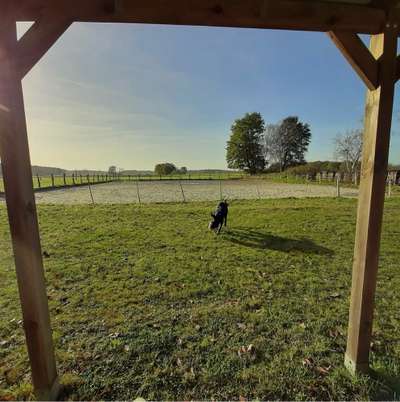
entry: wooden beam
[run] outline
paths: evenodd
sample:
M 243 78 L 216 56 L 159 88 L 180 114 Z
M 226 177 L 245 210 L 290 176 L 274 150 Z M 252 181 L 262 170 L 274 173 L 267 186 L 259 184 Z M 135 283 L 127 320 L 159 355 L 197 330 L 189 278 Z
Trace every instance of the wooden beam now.
M 351 299 L 347 347 L 345 362 L 348 368 L 352 371 L 367 372 L 369 367 L 369 357 L 378 262 L 388 160 L 390 132 L 391 126 L 396 68 L 397 28 L 392 24 L 388 24 L 383 34 L 373 36 L 371 40 L 371 51 L 375 58 L 380 58 L 379 81 L 380 87 L 374 91 L 368 90 L 366 105 L 364 139 L 358 207 L 357 223 L 354 254 Z
M 328 34 L 334 43 L 356 72 L 370 90 L 375 90 L 378 86 L 378 76 L 379 62 L 374 57 L 357 34 L 348 32 L 338 31 L 330 31 Z
M 58 39 L 68 28 L 73 21 L 65 15 L 59 16 L 53 12 L 42 17 L 41 20 L 36 21 L 23 36 L 19 40 L 15 57 L 16 59 L 21 79 L 25 76 L 45 54 Z
M 400 56 L 397 56 L 397 60 L 396 75 L 396 81 L 400 79 Z
M 26 340 L 31 366 L 34 387 L 39 400 L 56 399 L 59 390 L 50 324 L 40 241 L 35 201 L 33 190 L 31 166 L 30 160 L 21 80 L 13 59 L 17 46 L 16 22 L 1 18 L 0 43 L 0 153 L 8 214 L 24 325 Z
M 48 7 L 58 7 L 60 15 L 67 10 L 72 16 L 74 21 L 89 22 L 116 22 L 211 26 L 284 29 L 295 30 L 324 31 L 339 30 L 370 34 L 375 34 L 383 31 L 386 15 L 384 10 L 364 5 L 355 5 L 343 3 L 332 3 L 316 0 L 172 0 L 168 1 L 162 0 L 57 0 L 57 2 L 46 0 L 2 0 L 12 2 L 15 18 L 20 21 L 38 20 L 45 12 Z

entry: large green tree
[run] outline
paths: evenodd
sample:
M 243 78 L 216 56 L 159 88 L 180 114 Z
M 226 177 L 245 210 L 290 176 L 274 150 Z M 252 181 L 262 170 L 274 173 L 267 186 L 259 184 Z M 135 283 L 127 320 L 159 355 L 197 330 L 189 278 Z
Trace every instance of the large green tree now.
M 306 123 L 302 123 L 297 116 L 289 116 L 277 124 L 268 126 L 265 132 L 265 157 L 270 164 L 277 163 L 281 171 L 282 171 L 289 167 L 305 163 L 305 153 L 307 152 L 311 137 L 311 131 L 309 125 Z
M 229 141 L 227 143 L 227 152 L 226 156 L 227 162 L 229 168 L 245 170 L 251 174 L 254 174 L 263 170 L 265 166 L 265 161 L 261 139 L 263 135 L 265 127 L 264 121 L 260 113 L 246 113 L 245 116 L 239 119 L 235 120 L 231 128 L 231 133 Z
M 168 175 L 176 172 L 177 170 L 176 166 L 174 164 L 170 163 L 161 163 L 156 165 L 154 171 L 156 175 Z

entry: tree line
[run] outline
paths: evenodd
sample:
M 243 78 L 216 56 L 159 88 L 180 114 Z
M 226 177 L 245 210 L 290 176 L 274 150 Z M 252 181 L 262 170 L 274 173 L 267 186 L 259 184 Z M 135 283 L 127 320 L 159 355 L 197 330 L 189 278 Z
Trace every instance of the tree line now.
M 305 163 L 305 155 L 311 140 L 311 132 L 309 124 L 301 122 L 297 116 L 290 116 L 275 124 L 266 125 L 264 120 L 259 112 L 245 114 L 242 118 L 235 120 L 231 128 L 231 133 L 230 138 L 227 143 L 226 154 L 227 163 L 229 168 L 244 170 L 251 174 L 255 174 L 264 171 L 266 167 L 272 168 L 274 167 L 281 171 L 285 170 L 289 167 Z
M 289 116 L 274 124 L 266 124 L 259 112 L 247 113 L 241 118 L 234 121 L 226 149 L 226 160 L 229 168 L 243 170 L 251 174 L 263 172 L 281 172 L 288 169 L 306 172 L 308 168 L 314 171 L 318 168 L 328 168 L 334 171 L 342 171 L 352 175 L 360 170 L 360 164 L 363 140 L 363 131 L 359 129 L 349 130 L 336 136 L 334 140 L 334 162 L 317 162 L 306 165 L 305 156 L 308 150 L 312 135 L 310 125 L 301 121 L 297 116 Z

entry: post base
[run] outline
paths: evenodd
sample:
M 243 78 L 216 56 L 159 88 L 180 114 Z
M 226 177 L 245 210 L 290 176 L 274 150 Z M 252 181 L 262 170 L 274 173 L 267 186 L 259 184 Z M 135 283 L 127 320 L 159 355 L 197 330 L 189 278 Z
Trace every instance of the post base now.
M 54 401 L 58 400 L 62 388 L 60 383 L 59 382 L 58 378 L 56 378 L 53 383 L 51 387 L 48 389 L 35 390 L 35 395 L 37 400 L 40 401 Z
M 353 360 L 350 356 L 346 354 L 344 364 L 347 369 L 353 374 L 360 374 L 358 373 L 366 374 L 370 373 L 370 370 L 369 363 L 358 363 Z

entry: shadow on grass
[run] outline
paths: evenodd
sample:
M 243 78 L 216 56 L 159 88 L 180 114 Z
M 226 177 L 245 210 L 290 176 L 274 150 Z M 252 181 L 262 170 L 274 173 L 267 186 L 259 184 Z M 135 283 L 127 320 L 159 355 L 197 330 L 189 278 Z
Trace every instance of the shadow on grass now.
M 369 374 L 371 378 L 377 381 L 383 385 L 372 395 L 372 400 L 380 401 L 383 400 L 399 400 L 400 396 L 400 377 L 391 375 L 386 372 L 382 369 L 376 370 L 371 369 Z
M 298 239 L 291 239 L 273 235 L 268 233 L 264 233 L 250 228 L 241 228 L 239 229 L 230 229 L 227 231 L 223 232 L 223 238 L 233 243 L 251 248 L 276 250 L 285 252 L 296 251 L 319 254 L 332 255 L 334 254 L 332 250 L 314 243 L 312 240 L 306 238 Z

